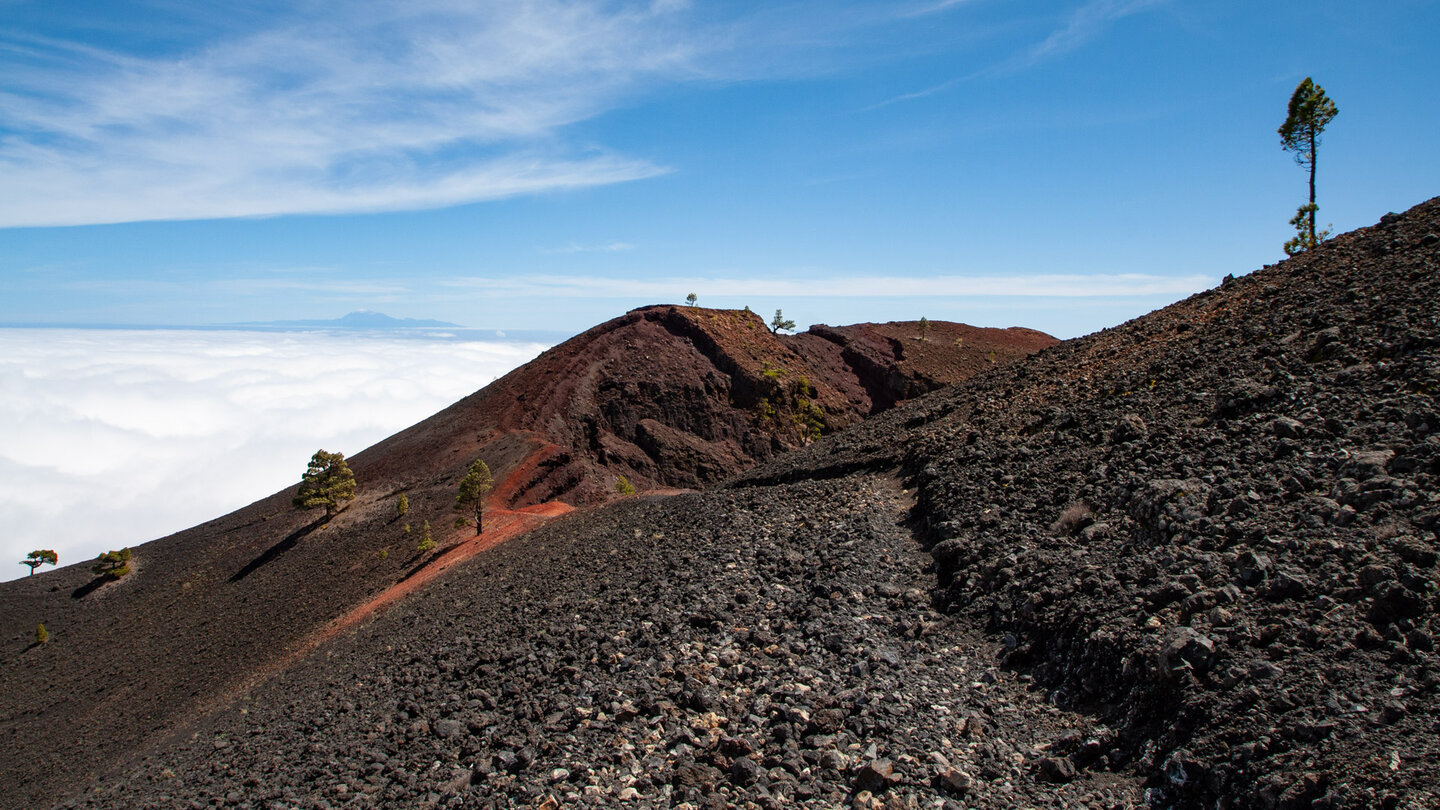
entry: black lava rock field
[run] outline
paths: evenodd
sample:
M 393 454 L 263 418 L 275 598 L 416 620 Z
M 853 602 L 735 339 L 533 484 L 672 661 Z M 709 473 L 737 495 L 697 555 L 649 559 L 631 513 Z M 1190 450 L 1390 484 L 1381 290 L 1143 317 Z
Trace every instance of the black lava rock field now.
M 58 801 L 61 807 L 978 807 L 1432 808 L 1440 805 L 1440 661 L 1436 655 L 1440 444 L 1440 199 L 1136 320 L 1047 350 L 906 404 L 703 492 L 634 498 L 567 515 L 445 571 L 426 587 L 196 720 L 123 758 L 101 779 Z

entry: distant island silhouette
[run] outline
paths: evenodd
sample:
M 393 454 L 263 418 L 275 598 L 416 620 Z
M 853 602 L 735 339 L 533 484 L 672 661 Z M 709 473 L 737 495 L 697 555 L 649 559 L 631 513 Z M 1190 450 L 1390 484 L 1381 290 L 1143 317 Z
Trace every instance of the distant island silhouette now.
M 249 322 L 232 325 L 241 326 L 290 328 L 337 328 L 360 329 L 383 329 L 425 327 L 464 328 L 454 323 L 431 319 L 395 318 L 379 312 L 367 310 L 357 310 L 337 319 L 284 320 L 263 322 Z

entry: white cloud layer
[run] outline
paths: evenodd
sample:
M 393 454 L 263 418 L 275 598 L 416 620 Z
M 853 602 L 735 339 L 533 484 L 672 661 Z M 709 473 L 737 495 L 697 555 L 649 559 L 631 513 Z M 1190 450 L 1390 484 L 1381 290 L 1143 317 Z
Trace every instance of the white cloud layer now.
M 655 279 L 619 279 L 607 277 L 526 275 L 510 277 L 438 279 L 435 284 L 481 290 L 490 295 L 596 298 L 626 298 L 666 300 L 678 289 L 691 289 L 704 296 L 758 296 L 812 298 L 879 298 L 994 297 L 1127 298 L 1154 296 L 1185 296 L 1213 286 L 1217 279 L 1202 275 L 1115 274 L 1048 274 L 1005 276 L 845 276 L 814 278 L 735 278 L 690 276 Z
M 0 226 L 64 225 L 147 220 L 416 209 L 633 180 L 661 174 L 666 168 L 590 145 L 565 143 L 562 128 L 605 112 L 652 84 L 693 77 L 697 42 L 679 23 L 683 5 L 536 0 L 468 3 L 428 0 L 398 3 L 300 3 L 262 30 L 225 30 L 205 45 L 176 54 L 140 55 L 23 34 L 0 34 L 0 170 L 7 192 L 0 196 Z
M 25 575 L 28 569 L 16 563 L 34 548 L 56 549 L 62 565 L 89 559 L 103 551 L 150 540 L 222 515 L 298 481 L 311 454 L 318 448 L 352 454 L 432 414 L 540 353 L 540 344 L 459 341 L 317 333 L 0 329 L 0 514 L 5 515 L 0 580 Z

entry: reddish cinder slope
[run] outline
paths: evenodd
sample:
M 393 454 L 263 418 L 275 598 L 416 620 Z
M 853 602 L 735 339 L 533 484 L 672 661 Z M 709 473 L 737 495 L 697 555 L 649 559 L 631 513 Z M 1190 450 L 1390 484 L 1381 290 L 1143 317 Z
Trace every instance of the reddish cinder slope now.
M 1050 342 L 1036 333 L 980 329 L 956 343 L 947 324 L 934 324 L 921 342 L 915 324 L 848 327 L 802 336 L 774 336 L 752 313 L 654 306 L 634 311 L 579 335 L 453 406 L 349 459 L 360 485 L 356 501 L 329 522 L 291 508 L 289 489 L 203 525 L 134 548 L 135 574 L 97 589 L 85 563 L 0 585 L 0 772 L 6 775 L 0 808 L 38 806 L 85 787 L 91 777 L 118 765 L 217 702 L 285 667 L 327 634 L 340 631 L 422 585 L 440 568 L 567 510 L 556 501 L 582 506 L 611 498 L 621 474 L 641 489 L 703 486 L 918 393 Z M 453 525 L 457 482 L 475 458 L 485 458 L 495 476 L 493 535 Z M 420 554 L 415 547 L 426 522 L 440 547 Z M 48 645 L 33 645 L 37 623 L 51 632 Z M 408 495 L 408 514 L 395 511 L 400 492 Z
M 815 328 L 799 336 L 774 335 L 753 312 L 670 306 L 640 308 L 577 336 L 429 420 L 376 446 L 355 460 L 372 477 L 399 479 L 420 475 L 453 474 L 456 463 L 483 456 L 497 477 L 496 494 L 509 506 L 559 499 L 579 506 L 612 498 L 620 475 L 639 488 L 704 486 L 914 397 L 1056 343 L 1053 337 L 1028 329 L 986 329 L 941 322 L 930 323 L 923 338 L 917 322 Z

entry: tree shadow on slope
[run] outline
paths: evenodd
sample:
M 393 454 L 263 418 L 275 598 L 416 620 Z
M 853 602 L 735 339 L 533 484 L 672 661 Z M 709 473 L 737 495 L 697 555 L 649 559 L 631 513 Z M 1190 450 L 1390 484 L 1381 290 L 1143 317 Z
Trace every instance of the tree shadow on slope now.
M 402 576 L 398 582 L 402 583 L 412 578 L 436 561 L 460 547 L 461 543 L 436 549 L 429 553 L 418 552 L 405 562 L 404 566 L 413 566 Z
M 323 525 L 327 519 L 327 515 L 323 515 L 308 524 L 298 528 L 282 540 L 269 548 L 243 567 L 227 580 L 231 583 L 237 583 L 291 549 L 302 539 Z

